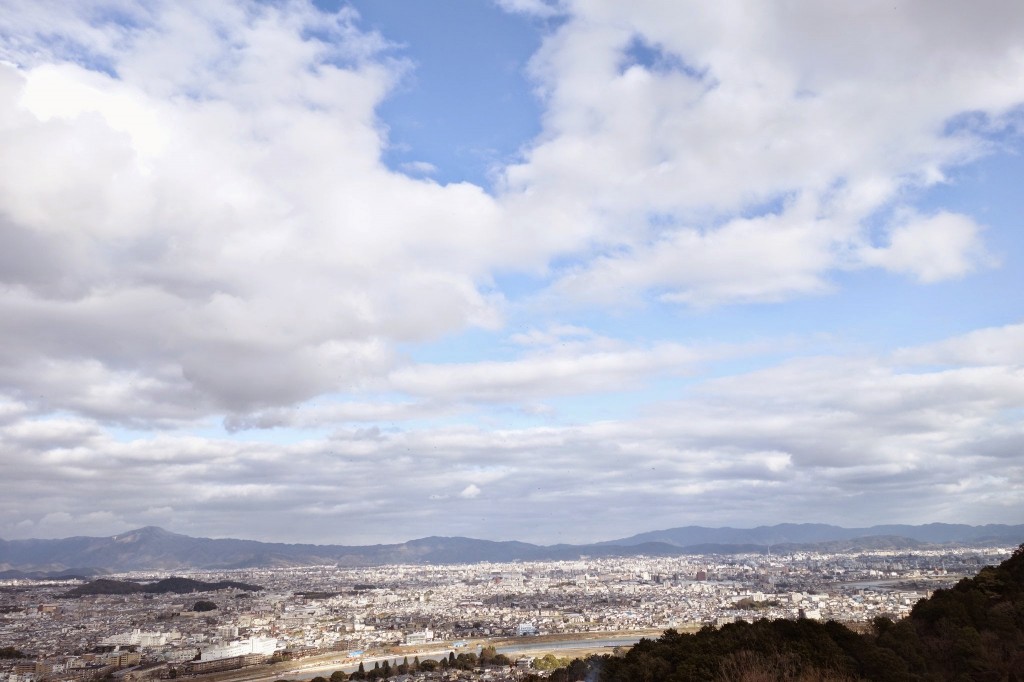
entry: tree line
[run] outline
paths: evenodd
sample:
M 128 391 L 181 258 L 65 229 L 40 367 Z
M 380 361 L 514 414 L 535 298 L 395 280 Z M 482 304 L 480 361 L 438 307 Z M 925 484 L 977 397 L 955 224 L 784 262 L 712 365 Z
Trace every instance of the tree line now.
M 428 659 L 421 661 L 417 655 L 410 663 L 408 656 L 404 657 L 401 663 L 388 661 L 376 661 L 372 669 L 367 669 L 361 661 L 357 670 L 350 673 L 336 671 L 328 678 L 320 676 L 312 678 L 311 682 L 344 682 L 348 680 L 385 680 L 394 676 L 420 672 L 429 672 L 441 670 L 472 670 L 478 667 L 496 666 L 509 667 L 513 665 L 513 661 L 503 654 L 498 653 L 493 645 L 482 648 L 479 655 L 470 651 L 457 654 L 453 651 L 438 660 Z M 276 682 L 287 682 L 282 679 Z

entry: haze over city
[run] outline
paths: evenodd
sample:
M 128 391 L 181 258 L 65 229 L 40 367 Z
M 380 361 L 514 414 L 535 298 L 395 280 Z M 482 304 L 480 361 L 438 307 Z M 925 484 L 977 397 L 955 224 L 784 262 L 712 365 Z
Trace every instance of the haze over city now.
M 1024 231 L 1024 4 L 1017 2 L 796 3 L 512 0 L 223 1 L 7 0 L 0 16 L 0 539 L 106 536 L 149 525 L 192 536 L 341 544 L 389 543 L 433 535 L 578 544 L 685 525 L 750 527 L 786 521 L 858 527 L 890 523 L 1020 523 L 1024 500 Z

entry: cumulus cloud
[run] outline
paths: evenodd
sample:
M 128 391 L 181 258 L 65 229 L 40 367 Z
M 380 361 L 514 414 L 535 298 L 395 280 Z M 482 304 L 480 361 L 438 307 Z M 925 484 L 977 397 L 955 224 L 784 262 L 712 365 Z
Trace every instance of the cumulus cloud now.
M 944 214 L 894 227 L 888 250 L 864 250 L 870 216 L 889 207 L 903 191 L 940 182 L 946 169 L 983 154 L 990 123 L 1012 119 L 1024 81 L 1018 37 L 1001 22 L 1024 20 L 1013 4 L 994 2 L 983 12 L 964 13 L 954 6 L 906 2 L 898 8 L 872 2 L 853 10 L 805 3 L 762 5 L 755 10 L 730 3 L 632 3 L 597 2 L 574 6 L 572 15 L 546 41 L 531 65 L 547 104 L 544 133 L 527 150 L 524 160 L 504 170 L 507 192 L 545 203 L 546 216 L 564 216 L 563 229 L 572 234 L 571 222 L 589 227 L 592 250 L 561 274 L 554 291 L 588 301 L 616 295 L 632 298 L 648 293 L 689 305 L 778 300 L 827 290 L 830 270 L 872 266 L 898 270 L 928 283 L 965 274 L 984 262 L 978 227 L 970 218 Z M 957 117 L 970 110 L 989 123 L 974 125 Z
M 0 310 L 9 325 L 0 371 L 9 387 L 40 397 L 45 404 L 92 414 L 131 413 L 136 401 L 149 406 L 152 418 L 285 404 L 356 384 L 389 368 L 391 343 L 425 339 L 469 325 L 495 326 L 500 318 L 500 296 L 481 292 L 491 260 L 495 202 L 472 185 L 441 186 L 388 171 L 379 161 L 385 138 L 373 111 L 406 68 L 401 61 L 381 56 L 387 45 L 378 35 L 357 30 L 351 9 L 329 15 L 301 1 L 270 6 L 239 2 L 212 8 L 200 4 L 156 3 L 126 23 L 98 20 L 88 8 L 71 3 L 51 5 L 52 34 L 38 24 L 39 13 L 24 7 L 4 24 L 8 62 L 0 66 L 4 105 L 0 117 L 0 233 L 9 247 L 0 258 Z M 52 363 L 69 366 L 63 383 L 36 390 L 32 377 Z M 89 57 L 76 64 L 55 46 L 84 43 Z M 101 382 L 124 387 L 102 397 L 82 395 Z M 16 37 L 35 33 L 37 41 L 25 46 Z M 73 379 L 94 374 L 88 385 Z
M 500 328 L 508 303 L 492 277 L 507 270 L 547 273 L 550 299 L 603 305 L 645 299 L 696 306 L 773 301 L 831 291 L 830 271 L 871 266 L 907 273 L 925 283 L 964 275 L 988 262 L 976 220 L 957 214 L 912 215 L 889 231 L 887 244 L 868 247 L 863 222 L 906 188 L 936 182 L 947 168 L 983 152 L 983 135 L 968 124 L 948 133 L 945 124 L 963 111 L 981 112 L 994 122 L 1019 103 L 1024 69 L 1015 57 L 1014 8 L 1004 5 L 966 15 L 921 4 L 848 10 L 766 5 L 755 12 L 729 12 L 727 6 L 594 3 L 561 7 L 546 3 L 503 3 L 507 10 L 565 15 L 530 63 L 544 103 L 543 131 L 515 164 L 499 169 L 495 194 L 467 183 L 446 185 L 388 170 L 380 160 L 388 141 L 376 108 L 412 67 L 381 34 L 362 29 L 354 9 L 325 12 L 299 0 L 270 5 L 238 1 L 211 6 L 201 3 L 109 4 L 110 13 L 79 3 L 15 3 L 0 24 L 4 62 L 0 67 L 0 283 L 6 342 L 0 357 L 0 380 L 11 392 L 49 407 L 141 424 L 268 409 L 371 384 L 388 375 L 413 393 L 420 379 L 397 367 L 393 348 L 474 327 Z M 406 168 L 418 176 L 432 172 L 425 160 Z M 497 363 L 484 372 L 501 379 Z
M 863 256 L 865 262 L 898 272 L 909 274 L 926 283 L 962 276 L 971 272 L 982 265 L 992 262 L 992 258 L 986 253 L 980 237 L 981 228 L 968 216 L 942 212 L 928 218 L 909 214 L 889 231 L 887 246 L 869 249 Z

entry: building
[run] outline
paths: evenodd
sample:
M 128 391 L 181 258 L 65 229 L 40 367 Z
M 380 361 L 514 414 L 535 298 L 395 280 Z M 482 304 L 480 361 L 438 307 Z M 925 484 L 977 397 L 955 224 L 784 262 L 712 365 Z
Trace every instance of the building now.
M 539 634 L 537 627 L 533 624 L 528 622 L 522 622 L 516 628 L 516 636 L 527 636 Z
M 413 645 L 424 644 L 433 640 L 434 636 L 433 630 L 428 629 L 424 629 L 426 630 L 409 633 L 405 636 L 404 641 L 406 645 Z
M 278 639 L 274 638 L 260 637 L 251 637 L 246 639 L 233 642 L 220 646 L 210 647 L 202 651 L 200 661 L 208 661 L 245 656 L 252 654 L 270 656 L 276 651 Z

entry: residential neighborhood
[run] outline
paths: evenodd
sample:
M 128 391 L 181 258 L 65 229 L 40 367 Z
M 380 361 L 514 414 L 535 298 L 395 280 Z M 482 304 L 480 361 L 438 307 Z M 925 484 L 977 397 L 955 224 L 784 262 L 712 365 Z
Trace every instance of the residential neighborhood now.
M 90 582 L 84 578 L 0 581 L 0 647 L 14 656 L 0 660 L 1 682 L 32 682 L 100 679 L 165 679 L 246 669 L 255 679 L 266 665 L 268 679 L 303 679 L 385 663 L 396 670 L 404 662 L 453 658 L 492 646 L 510 662 L 508 675 L 542 671 L 533 663 L 546 653 L 589 647 L 612 654 L 670 627 L 684 632 L 741 620 L 788 618 L 834 620 L 857 626 L 883 615 L 895 620 L 907 615 L 918 600 L 1010 555 L 1010 548 L 885 551 L 838 554 L 809 553 L 582 559 L 574 561 L 382 566 L 365 568 L 318 566 L 191 572 L 188 576 L 206 581 L 231 580 L 261 587 L 258 591 L 233 588 L 186 594 L 103 594 L 69 597 L 69 591 Z M 158 572 L 136 572 L 103 578 L 147 583 L 168 577 Z

